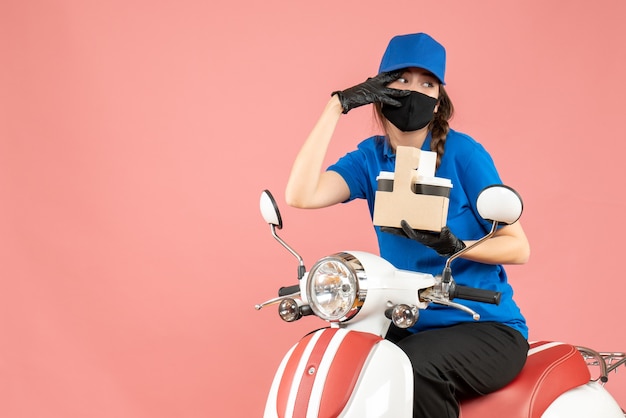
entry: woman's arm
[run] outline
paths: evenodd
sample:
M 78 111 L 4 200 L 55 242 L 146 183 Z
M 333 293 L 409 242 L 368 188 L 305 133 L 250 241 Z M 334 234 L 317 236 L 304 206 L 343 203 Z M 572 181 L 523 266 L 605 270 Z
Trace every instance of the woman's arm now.
M 322 171 L 322 166 L 330 141 L 343 110 L 342 105 L 337 95 L 333 95 L 325 107 L 321 115 L 295 159 L 288 181 L 285 194 L 287 204 L 294 207 L 303 208 L 317 208 L 329 206 L 347 200 L 351 194 L 346 182 L 338 173 L 331 171 Z
M 342 113 L 348 113 L 351 109 L 377 102 L 392 106 L 398 106 L 402 104 L 396 99 L 408 95 L 411 91 L 388 88 L 387 85 L 396 80 L 402 75 L 402 71 L 395 71 L 380 74 L 346 90 L 334 92 L 320 117 L 296 158 L 286 188 L 286 201 L 291 206 L 302 208 L 318 208 L 328 206 L 345 201 L 350 197 L 350 189 L 346 182 L 338 173 L 331 171 L 322 171 L 322 165 L 332 136 Z
M 468 251 L 461 256 L 462 258 L 487 264 L 523 264 L 527 262 L 530 256 L 530 245 L 519 221 L 511 225 L 507 225 L 499 229 L 492 238 L 488 239 L 480 245 Z M 475 241 L 464 241 L 468 247 Z

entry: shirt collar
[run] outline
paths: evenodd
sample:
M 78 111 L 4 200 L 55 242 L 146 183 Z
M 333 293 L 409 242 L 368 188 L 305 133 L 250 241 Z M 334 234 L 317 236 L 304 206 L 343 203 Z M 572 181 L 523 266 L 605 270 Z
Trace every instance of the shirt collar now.
M 395 153 L 393 149 L 391 147 L 388 139 L 385 136 L 384 141 L 384 147 L 383 152 L 385 157 L 392 159 L 395 159 Z M 428 151 L 430 151 L 430 146 L 432 137 L 431 135 L 431 131 L 428 131 L 427 135 L 421 148 L 421 150 Z

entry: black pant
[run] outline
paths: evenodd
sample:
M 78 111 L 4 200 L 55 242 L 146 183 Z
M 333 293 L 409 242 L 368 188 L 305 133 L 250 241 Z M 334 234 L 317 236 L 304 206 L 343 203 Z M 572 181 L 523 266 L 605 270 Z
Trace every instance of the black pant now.
M 502 324 L 491 322 L 468 322 L 441 329 L 425 331 L 414 334 L 396 327 L 392 324 L 386 338 L 399 346 L 410 358 L 414 372 L 414 406 L 413 417 L 418 418 L 457 418 L 459 414 L 459 400 L 483 395 L 494 391 L 503 387 L 515 378 L 525 363 L 529 346 L 525 338 L 517 331 Z

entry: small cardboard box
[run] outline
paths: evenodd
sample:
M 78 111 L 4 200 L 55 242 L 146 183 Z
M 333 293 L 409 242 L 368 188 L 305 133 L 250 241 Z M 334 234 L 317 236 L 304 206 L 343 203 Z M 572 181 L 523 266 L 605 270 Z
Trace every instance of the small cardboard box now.
M 378 226 L 399 227 L 402 220 L 406 220 L 414 229 L 426 230 L 439 232 L 446 225 L 447 219 L 450 189 L 453 187 L 449 179 L 434 177 L 436 153 L 428 151 L 422 151 L 414 147 L 398 146 L 396 152 L 395 173 L 381 172 L 378 178 L 378 185 L 375 200 L 373 223 Z

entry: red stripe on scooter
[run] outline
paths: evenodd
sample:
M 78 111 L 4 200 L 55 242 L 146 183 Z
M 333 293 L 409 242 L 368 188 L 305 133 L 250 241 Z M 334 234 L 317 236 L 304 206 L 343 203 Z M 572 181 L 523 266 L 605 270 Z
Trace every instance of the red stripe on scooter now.
M 315 333 L 311 333 L 301 339 L 301 340 L 294 349 L 289 359 L 283 372 L 277 394 L 276 407 L 279 418 L 285 418 L 287 413 L 287 406 L 289 397 L 298 365 L 307 346 Z
M 363 366 L 373 347 L 383 339 L 379 336 L 355 331 L 350 331 L 343 340 L 331 364 L 321 398 L 321 403 L 318 417 L 329 418 L 337 417 L 345 407 L 351 396 Z
M 301 379 L 294 407 L 293 416 L 296 417 L 304 417 L 306 416 L 312 390 L 320 363 L 327 350 L 329 344 L 337 331 L 337 329 L 326 329 L 321 335 L 311 353 Z M 315 371 L 310 375 L 309 370 Z

